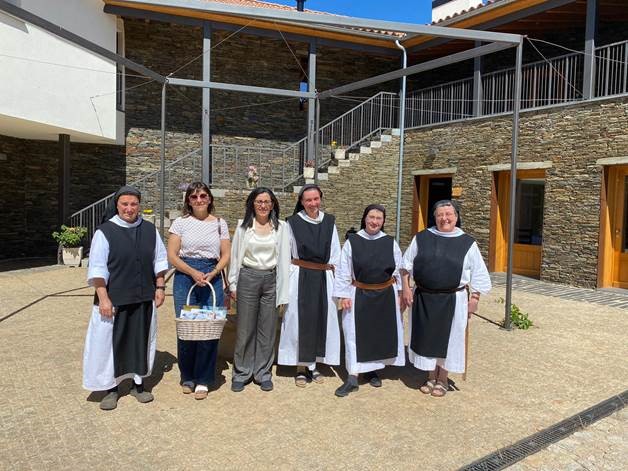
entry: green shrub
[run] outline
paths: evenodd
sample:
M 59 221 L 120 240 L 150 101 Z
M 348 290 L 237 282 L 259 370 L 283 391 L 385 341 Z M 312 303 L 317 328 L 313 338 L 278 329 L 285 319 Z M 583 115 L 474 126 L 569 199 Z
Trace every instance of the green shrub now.
M 511 306 L 511 315 L 510 313 L 511 324 L 517 328 L 517 329 L 526 330 L 533 326 L 533 321 L 529 317 L 528 313 L 523 312 L 516 304 L 512 303 Z M 500 297 L 497 302 L 502 304 L 505 302 L 503 298 Z M 503 327 L 503 320 L 501 323 Z
M 62 224 L 60 232 L 55 231 L 52 234 L 53 239 L 62 246 L 68 248 L 77 247 L 81 245 L 81 241 L 87 234 L 87 228 L 79 226 L 75 227 L 70 227 Z

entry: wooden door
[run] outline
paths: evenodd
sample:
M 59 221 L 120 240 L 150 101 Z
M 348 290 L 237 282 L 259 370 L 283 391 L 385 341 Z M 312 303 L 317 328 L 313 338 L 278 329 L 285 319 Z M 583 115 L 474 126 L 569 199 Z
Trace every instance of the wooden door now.
M 628 167 L 624 166 L 619 166 L 612 169 L 612 177 L 614 180 L 612 199 L 613 197 L 614 214 L 611 220 L 612 258 L 613 262 L 612 273 L 612 286 L 619 288 L 628 288 L 628 236 L 627 232 L 628 226 Z
M 515 217 L 515 235 L 513 249 L 513 273 L 536 278 L 540 278 L 540 272 L 542 253 L 542 235 L 545 180 L 545 174 L 544 170 L 517 171 L 517 213 Z M 492 232 L 492 249 L 490 269 L 494 271 L 503 272 L 507 271 L 507 250 L 509 227 L 510 185 L 510 172 L 501 172 L 496 176 L 495 187 L 497 208 L 493 211 Z
M 444 199 L 451 199 L 452 195 L 452 174 L 438 174 L 436 175 L 431 175 L 415 176 L 415 183 L 416 190 L 415 195 L 415 213 L 414 230 L 419 231 L 434 225 L 433 216 L 431 212 L 433 204 Z

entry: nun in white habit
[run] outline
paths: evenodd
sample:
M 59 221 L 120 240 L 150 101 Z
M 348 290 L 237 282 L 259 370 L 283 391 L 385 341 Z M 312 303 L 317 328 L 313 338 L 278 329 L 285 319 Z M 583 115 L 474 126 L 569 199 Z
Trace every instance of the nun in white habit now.
M 403 284 L 404 302 L 413 308 L 409 319 L 411 336 L 408 347 L 409 359 L 415 368 L 428 372 L 428 380 L 420 388 L 421 392 L 437 397 L 443 397 L 448 389 L 448 372 L 461 373 L 465 372 L 465 332 L 469 316 L 477 311 L 480 295 L 488 293 L 491 288 L 491 281 L 476 241 L 457 226 L 459 219 L 458 210 L 450 200 L 441 200 L 434 205 L 435 226 L 418 233 L 404 254 Z M 413 292 L 408 284 L 411 276 L 416 284 Z M 471 294 L 468 299 L 467 286 Z
M 350 235 L 342 250 L 334 288 L 334 296 L 339 297 L 343 311 L 342 322 L 345 341 L 346 366 L 348 373 L 347 381 L 335 391 L 336 396 L 343 397 L 358 390 L 358 375 L 366 372 L 365 379 L 374 387 L 380 387 L 382 383 L 375 370 L 383 369 L 386 365 L 401 366 L 405 365 L 404 335 L 398 294 L 402 287 L 399 269 L 402 264 L 402 254 L 397 242 L 383 231 L 385 219 L 385 208 L 380 205 L 368 205 L 364 212 L 359 233 Z
M 114 204 L 95 233 L 91 244 L 88 274 L 88 284 L 96 288 L 92 310 L 87 332 L 83 360 L 83 388 L 92 391 L 108 391 L 99 406 L 105 411 L 117 407 L 118 393 L 117 385 L 126 379 L 133 379 L 134 385 L 130 393 L 140 402 L 150 402 L 153 398 L 152 394 L 143 388 L 143 378 L 151 374 L 155 354 L 157 325 L 156 309 L 163 303 L 165 296 L 164 275 L 168 268 L 167 255 L 164 245 L 154 225 L 142 219 L 139 213 L 140 192 L 132 187 L 122 187 L 114 196 Z
M 278 355 L 278 365 L 297 365 L 296 386 L 304 387 L 309 380 L 319 383 L 324 381 L 316 366 L 318 362 L 331 365 L 338 365 L 340 358 L 340 335 L 336 303 L 332 296 L 334 281 L 334 269 L 338 266 L 340 254 L 340 245 L 334 216 L 320 210 L 322 192 L 318 186 L 309 184 L 302 187 L 294 214 L 287 221 L 290 228 L 292 260 L 290 272 L 290 301 L 284 314 L 282 323 Z

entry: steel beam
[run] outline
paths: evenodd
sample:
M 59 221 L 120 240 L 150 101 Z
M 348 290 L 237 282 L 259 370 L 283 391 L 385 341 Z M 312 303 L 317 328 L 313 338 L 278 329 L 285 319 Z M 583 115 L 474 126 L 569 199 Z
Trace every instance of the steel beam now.
M 402 187 L 403 165 L 405 132 L 405 116 L 406 86 L 407 78 L 404 74 L 402 78 L 402 84 L 400 94 L 399 121 L 400 138 L 399 151 L 398 173 L 397 190 L 396 221 L 396 241 L 400 240 L 400 232 Z M 396 45 L 402 50 L 402 69 L 407 68 L 407 54 L 406 50 L 399 41 L 396 41 Z
M 202 88 L 202 152 L 201 175 L 201 180 L 207 184 L 212 184 L 211 165 L 211 150 L 210 145 L 211 141 L 210 128 L 210 97 L 211 89 L 207 88 Z M 211 81 L 211 26 L 207 21 L 203 26 L 203 50 L 202 73 L 203 81 Z
M 334 95 L 339 95 L 403 77 L 445 66 L 454 63 L 496 52 L 505 49 L 513 47 L 513 44 L 496 43 L 492 43 L 480 47 L 471 49 L 409 67 L 405 69 L 401 69 L 369 78 L 356 82 L 324 91 L 318 94 L 320 99 L 328 98 Z
M 307 113 L 308 111 L 307 124 L 308 133 L 307 152 L 307 156 L 306 160 L 315 160 L 315 135 L 318 131 L 315 121 L 316 119 L 316 99 L 309 99 Z M 308 78 L 308 92 L 316 92 L 316 42 L 312 41 L 309 46 Z
M 516 186 L 517 168 L 519 125 L 520 106 L 521 102 L 522 74 L 523 40 L 516 51 L 515 83 L 513 99 L 513 118 L 512 129 L 511 152 L 510 198 L 508 243 L 506 284 L 505 303 L 505 314 L 503 327 L 507 330 L 511 329 L 512 282 L 513 268 L 513 252 L 515 232 L 516 206 Z
M 162 84 L 161 105 L 161 127 L 160 132 L 161 136 L 160 149 L 160 176 L 159 180 L 160 184 L 159 193 L 159 205 L 160 209 L 159 230 L 162 240 L 165 240 L 165 175 L 166 132 L 165 128 L 166 124 L 166 99 L 167 83 Z
M 597 18 L 597 0 L 587 0 L 586 20 L 585 39 L 585 45 L 583 81 L 583 98 L 586 100 L 593 98 L 595 93 L 594 89 L 595 85 L 596 62 L 595 55 L 595 41 Z
M 472 104 L 472 112 L 475 117 L 481 116 L 482 112 L 482 89 L 481 66 L 481 57 L 475 57 L 474 60 L 473 89 Z M 476 47 L 482 46 L 480 42 L 476 42 Z
M 217 82 L 186 79 L 168 77 L 167 81 L 169 85 L 177 85 L 191 87 L 215 89 L 239 92 L 284 96 L 299 98 L 315 98 L 316 94 L 312 92 L 304 92 L 282 89 L 233 84 Z
M 459 28 L 452 28 L 368 19 L 311 13 L 240 6 L 200 0 L 124 0 L 127 5 L 150 5 L 177 8 L 252 18 L 258 18 L 264 20 L 304 24 L 313 27 L 317 25 L 326 25 L 346 27 L 422 34 L 432 36 L 471 40 L 478 40 L 488 42 L 504 42 L 516 45 L 520 40 L 520 35 L 492 32 L 468 30 Z M 393 41 L 400 38 L 391 35 L 389 39 L 382 35 L 378 37 Z
M 282 35 L 289 41 L 308 43 L 315 37 L 320 46 L 333 47 L 360 51 L 385 56 L 398 57 L 395 49 L 355 42 L 322 38 L 316 37 L 316 30 L 309 35 L 286 32 L 280 34 L 277 30 L 248 26 L 242 32 L 255 36 L 271 38 L 283 41 Z M 190 17 L 133 8 L 110 5 L 105 5 L 103 12 L 123 17 L 146 19 L 154 21 L 197 27 L 202 27 L 204 20 Z M 216 21 L 210 21 L 214 30 L 235 31 L 241 30 L 242 26 L 238 24 L 233 24 Z M 347 34 L 346 30 L 334 29 L 334 32 L 341 32 Z M 381 40 L 381 35 L 376 37 Z
M 5 0 L 0 0 L 0 10 L 31 24 L 41 28 L 55 35 L 109 60 L 122 65 L 136 72 L 160 83 L 165 83 L 165 77 L 149 69 L 88 40 L 25 10 L 14 5 Z

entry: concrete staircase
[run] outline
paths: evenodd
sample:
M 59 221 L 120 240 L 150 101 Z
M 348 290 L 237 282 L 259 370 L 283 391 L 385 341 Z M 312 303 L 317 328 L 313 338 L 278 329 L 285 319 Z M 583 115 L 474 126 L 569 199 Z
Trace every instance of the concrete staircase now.
M 347 174 L 347 170 L 358 161 L 378 152 L 375 149 L 380 149 L 393 143 L 393 137 L 400 135 L 400 129 L 394 129 L 382 134 L 377 138 L 372 140 L 365 144 L 361 145 L 357 148 L 349 150 L 336 149 L 335 154 L 335 158 L 337 165 L 329 165 L 326 169 L 319 171 L 318 177 L 320 182 L 323 182 L 339 178 L 342 173 Z M 293 186 L 293 193 L 299 193 L 303 186 Z M 304 180 L 306 184 L 314 184 L 316 179 L 308 178 Z

